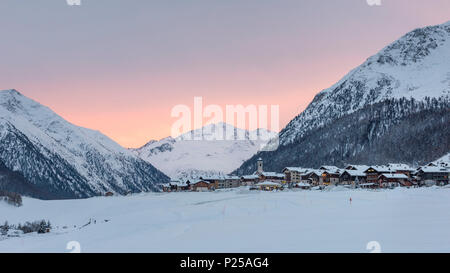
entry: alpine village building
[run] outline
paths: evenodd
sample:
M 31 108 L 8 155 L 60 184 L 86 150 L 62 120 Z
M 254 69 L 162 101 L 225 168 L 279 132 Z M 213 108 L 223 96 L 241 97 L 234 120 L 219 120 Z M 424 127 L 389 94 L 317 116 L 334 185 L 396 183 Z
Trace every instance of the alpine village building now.
M 429 186 L 433 185 L 444 186 L 449 184 L 450 163 L 431 163 L 416 169 L 404 164 L 372 165 L 374 166 L 362 165 L 348 165 L 342 169 L 335 166 L 324 165 L 317 169 L 312 168 L 294 167 L 285 167 L 281 173 L 264 171 L 263 166 L 263 161 L 260 157 L 257 161 L 257 169 L 253 174 L 240 176 L 223 175 L 211 176 L 204 176 L 194 179 L 186 179 L 183 181 L 173 181 L 161 185 L 162 191 L 167 192 L 193 191 L 200 192 L 214 191 L 214 190 L 235 188 L 243 186 L 250 187 L 250 189 L 267 191 L 280 190 L 287 188 L 314 189 L 322 189 L 328 186 L 341 186 L 353 188 L 367 188 L 371 189 L 384 188 Z

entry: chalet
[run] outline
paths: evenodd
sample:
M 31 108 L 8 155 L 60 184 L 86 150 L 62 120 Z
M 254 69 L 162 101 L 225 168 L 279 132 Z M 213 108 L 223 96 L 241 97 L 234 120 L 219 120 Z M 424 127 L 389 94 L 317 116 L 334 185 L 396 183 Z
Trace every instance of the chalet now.
M 204 180 L 196 180 L 191 182 L 191 187 L 192 191 L 200 192 L 204 192 L 213 190 L 214 188 L 214 184 Z
M 419 168 L 416 173 L 417 176 L 420 181 L 420 185 L 429 185 L 433 184 L 442 186 L 444 185 L 448 185 L 449 183 L 449 174 L 450 170 L 444 167 L 430 166 L 425 166 Z
M 283 173 L 269 172 L 262 172 L 260 173 L 259 174 L 259 181 L 264 181 L 269 180 L 279 182 L 284 182 L 285 180 L 285 176 Z
M 241 178 L 237 176 L 214 176 L 212 177 L 200 177 L 200 179 L 207 181 L 213 184 L 215 189 L 235 188 L 240 186 L 241 182 Z
M 259 176 L 257 175 L 243 175 L 245 176 L 241 176 L 241 182 L 240 182 L 242 186 L 252 186 L 259 182 Z
M 302 181 L 306 181 L 303 179 L 306 179 L 311 186 L 317 186 L 322 185 L 324 184 L 323 175 L 323 171 L 317 170 L 314 170 L 310 171 L 302 177 Z
M 316 171 L 321 175 L 321 171 L 311 169 L 306 172 L 307 173 L 301 174 L 300 175 L 300 182 L 302 183 L 306 183 L 310 185 L 313 185 L 313 178 L 312 180 L 311 176 L 315 170 Z
M 225 182 L 226 180 L 225 187 L 226 188 L 233 188 L 240 187 L 241 183 L 240 178 L 239 176 L 227 176 Z
M 410 179 L 412 175 L 416 170 L 415 169 L 406 164 L 396 164 L 390 163 L 392 164 L 388 164 L 388 166 L 393 172 L 401 174 L 404 174 L 407 175 Z
M 105 195 L 106 197 L 110 197 L 114 196 L 114 193 L 110 192 L 106 192 Z
M 186 191 L 190 190 L 190 182 L 189 180 L 185 181 L 174 180 L 166 184 L 163 184 L 163 191 L 168 192 L 173 192 Z
M 282 189 L 282 185 L 279 183 L 278 183 L 271 181 L 264 181 L 254 185 L 257 187 L 261 190 L 267 191 L 271 191 L 275 190 Z
M 378 184 L 380 188 L 392 188 L 402 186 L 413 185 L 409 183 L 408 182 L 408 176 L 404 174 L 392 173 L 384 173 L 379 176 L 378 180 Z
M 285 181 L 288 183 L 297 183 L 302 182 L 302 175 L 307 173 L 308 171 L 308 169 L 299 167 L 287 167 L 283 169 L 283 172 L 285 177 Z
M 160 188 L 161 188 L 163 192 L 171 192 L 171 184 L 169 183 L 163 183 L 165 184 L 160 184 Z
M 380 175 L 387 173 L 391 173 L 393 172 L 389 167 L 385 166 L 374 166 L 370 167 L 366 170 L 364 172 L 366 175 L 366 182 L 369 183 L 374 183 L 378 184 L 378 179 Z
M 347 169 L 340 174 L 340 179 L 339 184 L 344 185 L 352 185 L 356 186 L 360 184 L 366 183 L 366 173 L 360 169 L 358 170 L 353 169 L 349 169 L 345 168 Z
M 198 179 L 208 182 L 209 182 L 214 189 L 220 189 L 225 188 L 226 177 L 218 175 L 216 176 L 202 176 Z
M 323 171 L 322 174 L 322 181 L 324 185 L 335 185 L 339 184 L 340 179 L 340 175 L 338 170 L 334 170 L 336 171 Z

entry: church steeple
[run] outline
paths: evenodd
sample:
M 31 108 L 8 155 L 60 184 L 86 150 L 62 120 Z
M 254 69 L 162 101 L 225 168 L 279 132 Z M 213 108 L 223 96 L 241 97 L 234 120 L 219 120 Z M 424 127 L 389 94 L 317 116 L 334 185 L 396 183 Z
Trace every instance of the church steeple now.
M 261 174 L 263 171 L 263 162 L 262 158 L 258 158 L 257 163 L 257 173 Z

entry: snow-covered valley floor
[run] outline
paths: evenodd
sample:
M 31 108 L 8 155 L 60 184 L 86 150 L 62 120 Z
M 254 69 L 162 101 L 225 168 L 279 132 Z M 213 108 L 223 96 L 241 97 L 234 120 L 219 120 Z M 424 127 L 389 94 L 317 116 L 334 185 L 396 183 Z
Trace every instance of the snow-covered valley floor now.
M 80 242 L 81 252 L 370 252 L 366 248 L 369 242 L 376 241 L 380 244 L 382 252 L 450 252 L 450 188 L 421 188 L 374 191 L 360 190 L 320 191 L 251 192 L 242 190 L 205 193 L 150 193 L 124 197 L 103 197 L 84 200 L 46 201 L 24 198 L 23 207 L 16 208 L 0 202 L 0 224 L 7 220 L 11 225 L 42 219 L 50 220 L 55 229 L 49 234 L 27 234 L 17 238 L 0 239 L 0 252 L 70 252 L 66 248 L 68 241 Z M 91 220 L 91 225 L 83 226 Z

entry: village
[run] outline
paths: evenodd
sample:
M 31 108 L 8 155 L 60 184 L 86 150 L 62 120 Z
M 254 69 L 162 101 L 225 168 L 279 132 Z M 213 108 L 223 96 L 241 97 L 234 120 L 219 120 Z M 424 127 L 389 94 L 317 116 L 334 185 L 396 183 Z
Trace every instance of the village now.
M 165 183 L 160 185 L 163 192 L 178 192 L 182 191 L 205 192 L 223 189 L 243 187 L 247 187 L 251 190 L 270 191 L 275 191 L 287 189 L 320 190 L 334 186 L 342 186 L 348 188 L 383 189 L 390 189 L 398 187 L 414 187 L 445 186 L 449 184 L 450 164 L 446 162 L 432 163 L 416 168 L 414 168 L 406 164 L 394 163 L 379 166 L 377 165 L 370 166 L 366 165 L 349 165 L 344 168 L 339 168 L 335 166 L 322 166 L 318 169 L 297 167 L 285 167 L 281 173 L 273 172 L 265 172 L 263 168 L 263 161 L 260 157 L 257 162 L 257 171 L 251 175 L 235 176 L 230 175 L 214 176 L 204 176 Z

